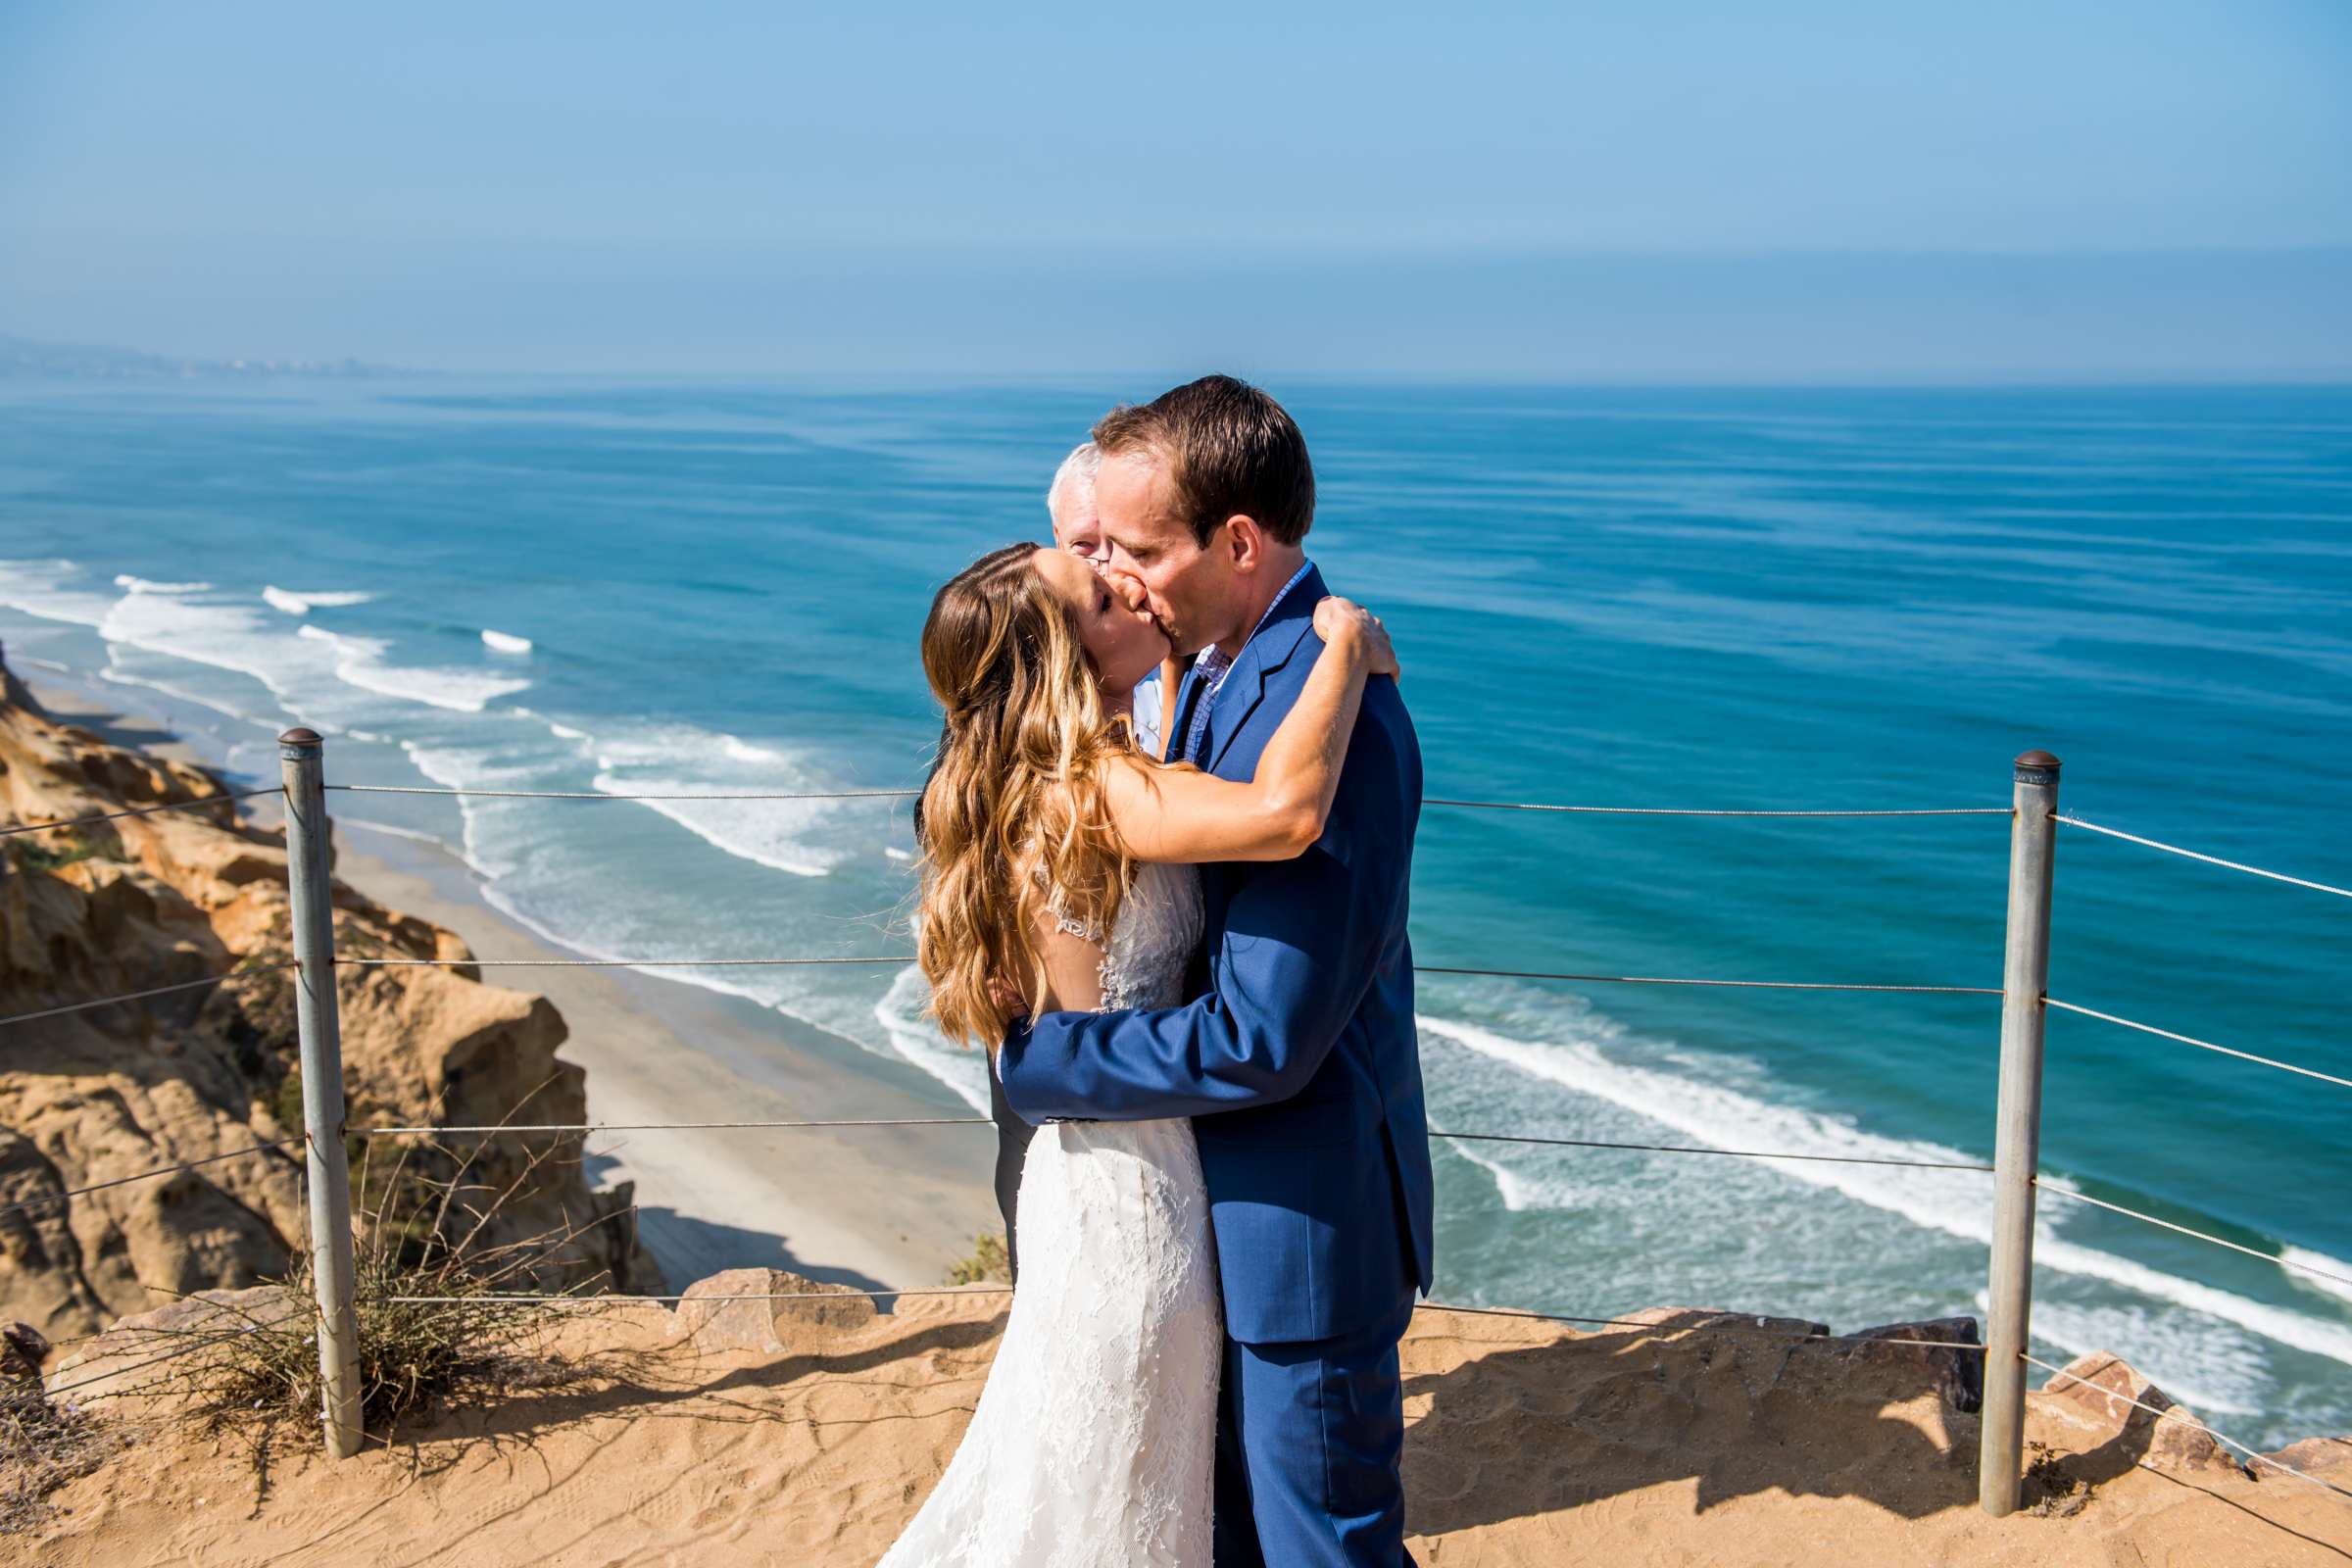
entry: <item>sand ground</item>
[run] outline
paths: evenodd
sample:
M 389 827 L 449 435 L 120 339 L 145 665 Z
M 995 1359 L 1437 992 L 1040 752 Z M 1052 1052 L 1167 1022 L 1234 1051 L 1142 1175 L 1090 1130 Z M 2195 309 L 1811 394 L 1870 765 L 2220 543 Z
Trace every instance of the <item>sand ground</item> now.
M 52 1498 L 65 1512 L 29 1544 L 31 1560 L 64 1568 L 366 1564 L 391 1568 L 621 1568 L 625 1565 L 860 1565 L 873 1563 L 934 1485 L 969 1418 L 1003 1325 L 1001 1301 L 926 1298 L 852 1329 L 780 1321 L 771 1349 L 710 1351 L 675 1336 L 662 1308 L 629 1306 L 562 1326 L 550 1348 L 583 1361 L 572 1383 L 514 1390 L 332 1462 L 299 1440 L 263 1478 L 245 1454 L 161 1419 L 129 1453 Z M 1407 1524 L 1417 1560 L 1444 1568 L 1699 1565 L 2046 1565 L 2050 1568 L 2296 1568 L 2352 1562 L 2352 1501 L 2284 1477 L 2258 1483 L 2227 1468 L 2172 1474 L 2140 1465 L 2148 1435 L 2129 1433 L 2064 1461 L 2079 1483 L 2075 1511 L 1985 1517 L 1975 1502 L 1976 1419 L 1946 1406 L 1915 1365 L 1860 1362 L 1830 1347 L 1642 1332 L 1575 1333 L 1551 1324 L 1425 1309 L 1405 1346 Z M 2038 1394 L 2028 1437 L 2069 1444 Z

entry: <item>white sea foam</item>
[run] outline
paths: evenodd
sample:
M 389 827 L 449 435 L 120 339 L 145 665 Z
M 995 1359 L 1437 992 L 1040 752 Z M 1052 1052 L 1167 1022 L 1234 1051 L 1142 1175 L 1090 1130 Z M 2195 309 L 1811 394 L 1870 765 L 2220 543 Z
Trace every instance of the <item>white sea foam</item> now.
M 199 584 L 165 585 L 173 591 L 129 591 L 111 598 L 78 586 L 87 575 L 71 561 L 9 563 L 0 572 L 0 600 L 40 616 L 92 626 L 106 641 L 245 675 L 259 682 L 299 717 L 331 734 L 348 729 L 358 710 L 352 690 L 453 710 L 478 713 L 491 699 L 529 687 L 529 680 L 470 670 L 401 666 L 385 661 L 391 645 L 379 639 L 332 633 L 307 622 L 288 633 L 246 601 L 211 593 Z M 225 699 L 183 691 L 191 699 L 248 718 Z M 361 602 L 366 594 L 310 596 L 309 603 Z
M 1423 1014 L 1421 1028 L 1534 1077 L 1607 1102 L 1701 1143 L 1724 1149 L 1767 1148 L 1800 1153 L 1918 1160 L 1965 1160 L 1967 1154 L 1936 1144 L 1884 1137 L 1811 1110 L 1775 1103 L 1701 1078 L 1613 1059 L 1590 1041 L 1548 1042 L 1518 1039 L 1480 1026 Z M 2352 1364 L 2352 1326 L 2326 1321 L 2163 1272 L 2125 1257 L 2063 1239 L 2045 1213 L 2036 1243 L 2035 1262 L 2042 1267 L 2097 1280 L 2216 1317 L 2294 1348 Z M 1990 1207 L 1980 1173 L 1845 1165 L 1768 1159 L 1755 1162 L 1806 1185 L 1834 1190 L 1858 1202 L 1898 1215 L 1920 1226 L 1985 1245 L 1991 1238 Z M 1603 1019 L 1599 1034 L 1622 1032 Z
M 592 788 L 614 795 L 662 794 L 788 793 L 823 787 L 807 767 L 785 753 L 682 724 L 642 724 L 591 738 L 598 767 Z M 860 802 L 669 799 L 639 802 L 732 856 L 798 876 L 824 876 L 851 852 L 827 830 Z
M 663 826 L 595 808 L 550 808 L 540 801 L 461 799 L 461 856 L 481 877 L 491 906 L 551 942 L 595 958 L 641 958 L 653 953 L 749 956 L 816 955 L 841 950 L 842 922 L 808 910 L 801 895 L 761 883 L 773 869 L 805 874 L 844 858 L 870 855 L 854 803 L 669 801 L 644 803 Z M 614 792 L 712 793 L 804 788 L 822 783 L 781 748 L 739 743 L 691 725 L 630 722 L 597 738 L 533 713 L 512 726 L 504 711 L 449 742 L 404 744 L 413 764 L 436 783 L 455 789 L 577 789 L 580 756 L 598 759 L 597 788 Z M 903 1057 L 873 1019 L 873 971 L 680 967 L 650 972 L 768 1007 L 885 1056 Z M 668 824 L 684 825 L 712 850 L 743 863 L 730 869 L 693 858 L 698 851 L 667 842 Z M 757 900 L 758 919 L 730 916 L 712 890 L 722 882 L 729 897 Z M 880 813 L 867 813 L 874 828 L 887 831 Z
M 337 828 L 355 828 L 387 835 L 421 844 L 446 852 L 450 848 L 439 835 L 346 813 L 337 814 L 334 820 Z
M 98 678 L 107 682 L 154 691 L 221 713 L 230 718 L 246 722 L 274 735 L 283 728 L 281 721 L 243 710 L 215 695 L 199 693 L 170 682 L 127 672 L 112 666 L 96 672 Z
M 1606 1102 L 1718 1149 L 1766 1146 L 1794 1153 L 1963 1162 L 1971 1156 L 1939 1146 L 1874 1135 L 1817 1113 L 1763 1102 L 1737 1090 L 1684 1075 L 1613 1059 L 1589 1041 L 1549 1042 L 1517 1039 L 1480 1026 L 1424 1014 L 1421 1027 L 1528 1074 Z M 1846 1167 L 1775 1159 L 1757 1163 L 1812 1185 L 1829 1186 L 1922 1225 L 1976 1239 L 1974 1211 L 1984 1207 L 1982 1180 L 1969 1172 Z M 1612 1021 L 1594 1017 L 1595 1033 L 1619 1033 Z
M 480 631 L 480 638 L 487 647 L 496 652 L 514 655 L 524 655 L 533 652 L 534 643 L 528 638 L 485 628 Z
M 909 966 L 896 974 L 887 993 L 872 1010 L 895 1052 L 953 1090 L 980 1114 L 990 1114 L 991 1100 L 986 1059 L 981 1052 L 953 1046 L 924 1015 L 930 990 L 919 968 Z
M 468 670 L 391 665 L 383 661 L 390 645 L 382 640 L 331 632 L 308 622 L 297 629 L 300 637 L 328 644 L 335 652 L 335 676 L 351 685 L 382 695 L 457 711 L 479 712 L 495 698 L 529 688 L 530 680 Z
M 732 760 L 750 763 L 781 762 L 787 760 L 782 754 L 743 741 L 732 735 L 721 734 L 717 739 L 723 755 Z
M 363 591 L 291 591 L 269 585 L 263 589 L 261 597 L 270 605 L 287 614 L 298 616 L 306 615 L 313 608 L 334 608 L 354 606 L 370 602 L 375 595 Z
M 0 601 L 33 615 L 95 628 L 102 625 L 118 600 L 115 595 L 93 591 L 78 585 L 87 575 L 77 564 L 66 559 L 0 561 Z
M 482 896 L 495 910 L 552 946 L 593 959 L 612 961 L 643 959 L 643 954 L 626 953 L 585 937 L 576 929 L 558 927 L 542 919 L 511 893 L 500 876 L 475 857 L 479 848 L 469 831 L 466 848 L 459 855 L 483 880 Z M 643 972 L 789 1012 L 765 993 L 729 977 L 741 972 L 692 966 L 637 963 Z
M 213 584 L 206 582 L 173 583 L 153 581 L 125 573 L 115 575 L 114 584 L 133 593 L 177 594 L 206 592 L 212 590 Z
M 244 605 L 216 603 L 190 596 L 133 595 L 118 600 L 98 627 L 102 636 L 113 642 L 250 676 L 283 700 L 314 690 L 333 677 L 332 662 L 321 651 L 305 647 Z M 341 728 L 334 715 L 320 713 L 315 719 L 332 730 Z
M 1489 1174 L 1506 1210 L 1516 1212 L 1544 1208 L 1562 1208 L 1570 1206 L 1562 1194 L 1549 1190 L 1483 1144 L 1448 1142 L 1445 1146 Z
M 2287 1245 L 2280 1250 L 2281 1261 L 2307 1268 L 2323 1269 L 2343 1279 L 2352 1279 L 2352 1265 L 2318 1251 Z M 2298 1287 L 2342 1300 L 2352 1300 L 2352 1285 L 2302 1273 L 2294 1269 L 2282 1270 L 2289 1282 Z

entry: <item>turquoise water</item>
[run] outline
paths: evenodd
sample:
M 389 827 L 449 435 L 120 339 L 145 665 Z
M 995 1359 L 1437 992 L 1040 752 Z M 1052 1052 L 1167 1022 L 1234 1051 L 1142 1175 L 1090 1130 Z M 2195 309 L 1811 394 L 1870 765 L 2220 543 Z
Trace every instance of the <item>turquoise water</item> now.
M 1378 608 L 1397 634 L 1434 796 L 1608 805 L 1795 808 L 2006 806 L 2010 758 L 2038 745 L 2065 759 L 2062 807 L 2095 821 L 2340 885 L 2352 884 L 2352 389 L 1917 392 L 1491 390 L 1278 386 L 1313 444 L 1324 499 L 1311 547 L 1333 584 Z M 329 733 L 329 777 L 346 782 L 617 791 L 889 787 L 918 781 L 935 725 L 912 650 L 931 587 L 982 548 L 1045 532 L 1044 481 L 1112 391 L 808 392 L 762 386 L 440 382 L 236 392 L 10 389 L 0 404 L 0 634 L 26 673 L 92 682 L 212 733 L 241 771 L 273 780 L 272 733 L 296 717 Z M 1415 951 L 1426 964 L 1640 974 L 1998 986 L 2007 831 L 2002 817 L 1780 820 L 1513 814 L 1430 808 L 1415 882 Z M 1990 1155 L 1997 1001 L 1428 978 L 1423 991 L 1425 1071 L 1439 1127 L 1945 1160 Z M 1594 1314 L 1673 1301 L 1809 1315 L 1840 1327 L 1979 1308 L 1990 1214 L 1981 1174 L 1479 1144 L 1439 1146 L 1442 1297 Z M 901 803 L 561 803 L 342 797 L 346 813 L 446 842 L 472 861 L 497 905 L 585 955 L 754 956 L 905 952 L 909 840 Z M 2070 1015 L 2050 1022 L 2045 1167 L 2086 1192 L 2352 1276 L 2352 1092 Z M 2052 995 L 2352 1076 L 2340 998 L 2352 904 L 2068 830 L 2059 842 Z M 2225 1429 L 2264 1441 L 2352 1429 L 2352 1291 L 2052 1198 L 2038 1256 L 2036 1354 L 2121 1350 Z M 980 1100 L 980 1064 L 924 1030 L 910 975 L 888 969 L 697 974 L 840 1035 L 945 1107 Z

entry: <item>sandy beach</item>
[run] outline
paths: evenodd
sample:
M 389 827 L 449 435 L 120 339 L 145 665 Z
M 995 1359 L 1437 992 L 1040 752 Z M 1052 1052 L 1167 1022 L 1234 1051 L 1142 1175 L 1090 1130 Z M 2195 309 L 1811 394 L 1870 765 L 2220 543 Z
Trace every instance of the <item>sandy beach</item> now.
M 723 1268 L 767 1266 L 873 1291 L 933 1286 L 973 1250 L 976 1235 L 1000 1227 L 988 1182 L 996 1136 L 987 1125 L 825 1129 L 634 1130 L 594 1135 L 586 1145 L 584 1167 L 593 1187 L 633 1180 L 642 1238 L 674 1290 Z M 560 1056 L 586 1068 L 590 1120 L 625 1124 L 965 1117 L 972 1114 L 919 1075 L 759 1004 L 632 970 L 551 967 L 509 970 L 499 983 L 547 995 L 570 1028 Z M 470 868 L 437 845 L 347 823 L 338 827 L 336 875 L 380 904 L 457 931 L 482 959 L 530 960 L 581 956 L 553 947 L 487 905 Z M 120 744 L 203 764 L 214 762 L 149 716 L 116 710 L 89 695 L 47 680 L 31 688 L 49 710 Z M 274 801 L 250 802 L 254 820 L 274 821 Z

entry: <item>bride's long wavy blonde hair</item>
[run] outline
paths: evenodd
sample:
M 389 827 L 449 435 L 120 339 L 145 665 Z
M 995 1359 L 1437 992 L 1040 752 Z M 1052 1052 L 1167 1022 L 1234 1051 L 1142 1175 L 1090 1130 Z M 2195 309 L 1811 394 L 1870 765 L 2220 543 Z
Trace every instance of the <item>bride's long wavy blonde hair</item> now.
M 1025 981 L 1032 1004 L 1046 994 L 1046 970 L 1032 921 L 1040 906 L 1108 931 L 1130 882 L 1133 863 L 1110 824 L 1102 789 L 1105 760 L 1134 745 L 1128 720 L 1107 714 L 1072 611 L 1034 567 L 1037 546 L 1016 543 L 985 555 L 938 591 L 923 629 L 921 651 L 926 677 L 946 715 L 936 762 L 921 796 L 915 822 L 921 855 L 916 958 L 932 990 L 931 1012 L 948 1038 L 995 1050 L 1008 1020 L 990 996 L 991 976 Z

